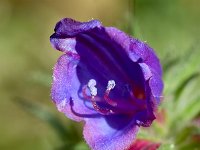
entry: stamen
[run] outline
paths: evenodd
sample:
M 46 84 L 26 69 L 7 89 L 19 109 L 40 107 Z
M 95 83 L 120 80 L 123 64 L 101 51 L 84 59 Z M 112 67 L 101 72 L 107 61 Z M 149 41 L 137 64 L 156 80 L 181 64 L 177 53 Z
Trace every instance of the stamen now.
M 95 100 L 95 98 L 96 97 L 92 96 L 91 101 L 93 106 L 95 110 L 102 114 L 107 115 L 114 113 L 112 110 L 106 108 L 104 109 L 105 108 L 100 108 L 97 104 Z
M 91 96 L 88 96 L 86 92 L 87 88 L 87 85 L 85 85 L 84 87 L 83 85 L 82 92 L 84 98 L 89 100 L 90 98 L 91 100 Z
M 95 87 L 96 85 L 96 80 L 92 79 L 89 80 L 87 85 L 89 86 L 87 87 Z
M 96 85 L 96 80 L 92 79 L 90 79 L 87 85 L 89 89 L 92 96 L 96 96 L 97 94 L 97 88 L 95 87 Z
M 116 85 L 114 80 L 109 80 L 108 83 L 107 88 L 105 92 L 104 97 L 105 101 L 112 106 L 115 106 L 113 107 L 117 106 L 117 103 L 112 100 L 109 98 L 109 94 L 112 89 L 114 89 L 115 85 Z
M 91 96 L 91 97 L 86 94 L 86 86 L 83 87 L 83 96 L 88 99 L 90 99 L 95 110 L 102 114 L 107 115 L 114 113 L 112 110 L 105 108 L 100 108 L 97 104 L 95 99 L 97 95 L 97 88 L 95 87 L 96 85 L 96 80 L 92 79 L 90 79 L 87 85 L 87 86 L 89 89 Z
M 115 85 L 116 85 L 114 80 L 110 80 L 108 81 L 107 90 L 109 90 L 114 89 Z

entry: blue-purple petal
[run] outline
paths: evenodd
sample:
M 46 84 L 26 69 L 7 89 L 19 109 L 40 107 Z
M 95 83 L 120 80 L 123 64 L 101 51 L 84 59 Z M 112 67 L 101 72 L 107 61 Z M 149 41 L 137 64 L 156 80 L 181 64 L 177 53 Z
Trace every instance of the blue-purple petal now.
M 61 38 L 54 35 L 55 36 L 51 36 L 50 41 L 53 47 L 56 49 L 65 53 L 72 53 L 77 54 L 76 49 L 75 51 L 76 42 L 76 38 Z
M 96 150 L 121 150 L 128 149 L 131 145 L 134 140 L 135 140 L 137 132 L 138 132 L 139 126 L 136 125 L 134 120 L 132 120 L 126 116 L 112 116 L 108 117 L 104 117 L 92 119 L 85 119 L 86 123 L 84 127 L 84 132 L 83 132 L 86 142 L 90 145 L 91 149 Z
M 111 27 L 106 27 L 106 30 L 110 37 L 112 39 L 122 46 L 127 53 L 128 53 L 130 58 L 134 61 L 138 62 L 140 65 L 144 74 L 145 79 L 148 80 L 152 75 L 152 78 L 150 82 L 150 87 L 155 98 L 157 102 L 157 104 L 161 103 L 159 102 L 161 98 L 163 89 L 163 82 L 161 78 L 162 78 L 162 68 L 159 60 L 152 48 L 150 47 L 145 43 L 127 35 L 123 32 L 115 28 Z
M 90 108 L 91 106 L 86 107 L 86 103 L 79 97 L 78 92 L 80 87 L 80 83 L 76 75 L 76 68 L 78 61 L 79 63 L 79 58 L 76 57 L 78 56 L 71 55 L 73 56 L 67 55 L 62 55 L 58 60 L 55 66 L 54 67 L 53 80 L 51 92 L 52 99 L 53 101 L 56 105 L 59 111 L 63 112 L 69 118 L 78 121 L 80 121 L 84 119 L 84 117 L 91 117 L 96 116 L 96 114 L 94 110 Z
M 85 32 L 89 30 L 91 30 L 97 27 L 101 27 L 101 22 L 100 22 L 97 20 L 93 20 L 86 22 L 79 22 L 69 18 L 65 18 L 63 19 L 57 23 L 55 28 L 54 30 L 57 35 L 61 36 L 65 36 L 69 37 L 70 36 L 74 36 L 83 32 Z

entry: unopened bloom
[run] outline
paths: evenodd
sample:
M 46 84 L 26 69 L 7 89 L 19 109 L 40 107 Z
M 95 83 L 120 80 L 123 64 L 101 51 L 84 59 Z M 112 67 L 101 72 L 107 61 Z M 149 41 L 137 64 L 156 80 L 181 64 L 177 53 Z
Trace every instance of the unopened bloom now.
M 93 150 L 123 150 L 129 148 L 135 138 L 140 126 L 149 127 L 155 118 L 155 111 L 159 103 L 163 88 L 163 83 L 161 78 L 162 72 L 159 60 L 152 49 L 145 43 L 131 37 L 127 35 L 123 32 L 113 27 L 105 27 L 97 20 L 92 20 L 88 22 L 80 22 L 67 18 L 57 22 L 55 29 L 55 33 L 51 35 L 50 40 L 54 48 L 64 53 L 58 60 L 54 68 L 51 96 L 59 111 L 63 112 L 67 117 L 73 120 L 85 122 L 83 134 L 86 141 Z
M 156 143 L 148 140 L 141 139 L 137 139 L 133 144 L 134 145 L 130 145 L 132 146 L 127 150 L 157 150 L 160 146 L 161 144 L 160 143 Z

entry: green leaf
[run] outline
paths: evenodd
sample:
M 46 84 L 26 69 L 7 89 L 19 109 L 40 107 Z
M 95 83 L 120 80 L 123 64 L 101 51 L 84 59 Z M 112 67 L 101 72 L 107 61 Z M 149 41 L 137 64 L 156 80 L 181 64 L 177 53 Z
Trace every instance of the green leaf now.
M 179 134 L 176 134 L 175 143 L 177 145 L 178 145 L 185 142 L 189 137 L 190 139 L 193 134 L 198 132 L 198 128 L 194 126 L 188 126 L 184 128 L 177 133 Z
M 184 126 L 186 126 L 191 123 L 191 122 L 200 112 L 200 97 L 199 97 L 196 99 L 192 100 L 192 103 L 189 103 L 185 108 L 178 112 L 179 113 L 174 115 L 176 116 L 172 119 L 174 120 L 173 123 L 172 123 L 170 128 L 174 131 L 172 134 L 175 134 L 173 133 L 178 131 L 177 130 L 184 128 Z
M 178 58 L 174 58 L 167 61 L 163 64 L 163 71 L 166 73 L 167 72 L 175 65 L 180 61 L 180 60 L 179 56 Z
M 157 149 L 160 150 L 175 150 L 175 148 L 174 144 L 163 144 Z
M 194 74 L 198 74 L 197 70 L 199 70 L 200 59 L 197 57 L 200 55 L 200 51 L 197 50 L 200 49 L 196 45 L 187 50 L 187 52 L 182 55 L 181 57 L 181 55 L 174 58 L 174 56 L 170 58 L 165 58 L 168 59 L 163 61 L 163 62 L 171 60 L 172 65 L 166 73 L 164 69 L 165 90 L 165 95 L 169 95 L 169 94 L 173 96 L 175 91 L 177 91 L 179 94 L 179 89 L 181 93 L 181 88 L 185 83 L 187 86 L 187 82 L 183 83 L 183 81 L 187 80 L 189 78 L 190 81 L 190 76 L 192 76 L 192 81 L 194 77 L 196 80 L 196 75 L 193 77 L 193 73 Z M 181 60 L 174 64 L 174 62 L 176 58 Z M 171 65 L 170 63 L 169 67 Z M 183 87 L 182 89 L 184 89 Z M 177 96 L 179 96 L 178 94 Z
M 194 100 L 194 103 L 193 103 L 184 110 L 184 115 L 181 115 L 180 118 L 181 120 L 182 118 L 183 122 L 186 122 L 191 120 L 195 118 L 193 117 L 196 117 L 200 112 L 200 97 Z
M 70 134 L 60 120 L 46 109 L 47 108 L 42 107 L 39 105 L 34 104 L 31 102 L 27 100 L 21 98 L 17 98 L 16 97 L 15 102 L 26 111 L 30 113 L 36 117 L 42 120 L 43 121 L 47 122 L 56 132 L 63 141 L 69 140 Z
M 200 146 L 200 135 L 199 134 L 191 136 L 192 137 L 187 140 L 188 141 L 183 141 L 181 146 L 180 144 L 178 147 L 179 150 L 199 150 Z M 197 136 L 196 138 L 194 137 Z
M 179 84 L 181 85 L 179 85 L 174 93 L 174 100 L 178 100 L 178 99 L 186 86 L 192 81 L 196 79 L 198 76 L 199 78 L 199 72 L 194 72 L 196 73 L 193 73 L 189 76 L 183 81 Z

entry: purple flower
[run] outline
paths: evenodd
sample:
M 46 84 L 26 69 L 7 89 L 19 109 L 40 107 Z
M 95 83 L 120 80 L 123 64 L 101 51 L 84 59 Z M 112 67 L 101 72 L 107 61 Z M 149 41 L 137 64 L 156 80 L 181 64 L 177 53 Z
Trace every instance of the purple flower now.
M 51 43 L 55 49 L 62 51 L 64 53 L 58 60 L 54 68 L 51 96 L 59 111 L 63 112 L 67 117 L 73 120 L 85 122 L 83 134 L 86 141 L 93 150 L 123 150 L 129 148 L 135 138 L 140 126 L 146 127 L 150 126 L 155 117 L 155 111 L 159 103 L 163 88 L 163 83 L 161 78 L 162 74 L 162 70 L 158 59 L 153 50 L 145 43 L 131 37 L 127 35 L 123 32 L 113 27 L 105 27 L 97 20 L 92 20 L 88 22 L 80 22 L 67 18 L 58 22 L 55 28 L 55 32 L 50 38 Z

